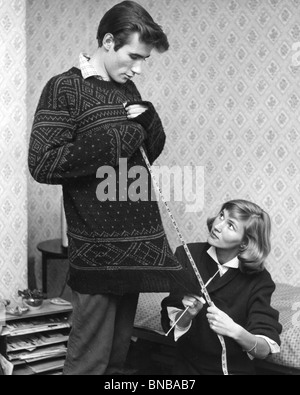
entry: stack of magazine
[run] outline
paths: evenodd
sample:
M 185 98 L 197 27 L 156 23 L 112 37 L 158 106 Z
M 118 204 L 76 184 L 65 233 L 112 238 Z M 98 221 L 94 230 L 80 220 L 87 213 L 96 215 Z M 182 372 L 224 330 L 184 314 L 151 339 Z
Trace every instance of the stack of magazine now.
M 67 351 L 67 342 L 71 325 L 66 315 L 55 315 L 57 316 L 39 317 L 28 319 L 11 321 L 6 323 L 1 335 L 7 338 L 7 361 L 12 364 L 14 368 L 14 374 L 19 375 L 23 375 L 45 373 L 57 370 L 63 367 L 64 362 Z

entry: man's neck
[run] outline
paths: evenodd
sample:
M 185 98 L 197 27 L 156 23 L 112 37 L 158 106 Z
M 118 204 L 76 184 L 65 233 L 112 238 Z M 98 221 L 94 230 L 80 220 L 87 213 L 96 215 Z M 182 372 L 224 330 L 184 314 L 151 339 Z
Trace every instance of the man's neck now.
M 102 77 L 104 81 L 109 81 L 111 80 L 105 68 L 103 60 L 103 52 L 102 48 L 98 48 L 98 49 L 91 57 L 89 62 L 94 68 L 98 75 Z

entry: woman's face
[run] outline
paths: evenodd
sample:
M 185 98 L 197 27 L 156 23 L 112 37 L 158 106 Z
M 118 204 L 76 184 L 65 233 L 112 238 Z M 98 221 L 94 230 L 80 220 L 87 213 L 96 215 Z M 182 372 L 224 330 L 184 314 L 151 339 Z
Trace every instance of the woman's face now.
M 216 247 L 217 249 L 230 250 L 237 256 L 240 248 L 243 243 L 245 234 L 245 221 L 240 220 L 235 216 L 233 215 L 226 209 L 218 215 L 213 223 L 211 231 L 208 238 L 208 243 L 212 246 Z

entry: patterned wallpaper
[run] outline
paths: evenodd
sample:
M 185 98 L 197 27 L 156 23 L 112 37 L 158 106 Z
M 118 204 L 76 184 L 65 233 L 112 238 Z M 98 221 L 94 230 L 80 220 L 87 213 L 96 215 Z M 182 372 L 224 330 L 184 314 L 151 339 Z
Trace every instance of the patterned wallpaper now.
M 5 0 L 0 2 L 0 298 L 16 299 L 18 289 L 23 288 L 27 283 L 27 193 L 26 170 L 27 166 L 26 151 L 26 105 L 25 101 L 26 91 L 26 69 L 25 65 L 26 47 L 25 20 L 26 14 L 25 1 L 11 1 Z
M 267 264 L 276 281 L 300 285 L 300 246 L 299 242 L 300 226 L 300 143 L 299 113 L 300 101 L 300 67 L 292 66 L 293 44 L 300 41 L 300 0 L 139 0 L 165 29 L 172 45 L 167 54 L 152 56 L 145 66 L 144 74 L 135 80 L 145 99 L 154 103 L 162 118 L 168 138 L 166 148 L 156 164 L 187 166 L 205 166 L 205 198 L 203 211 L 196 214 L 185 212 L 181 203 L 170 202 L 170 207 L 187 241 L 205 240 L 206 236 L 206 217 L 215 213 L 224 201 L 233 198 L 251 199 L 262 206 L 270 213 L 273 223 L 272 252 Z M 30 129 L 34 111 L 43 86 L 51 76 L 76 64 L 79 51 L 93 52 L 96 48 L 95 36 L 99 21 L 106 10 L 118 1 L 108 0 L 27 0 L 28 133 Z M 39 241 L 60 236 L 60 187 L 38 185 L 28 177 L 29 257 L 35 259 L 38 277 L 41 258 L 35 247 Z M 161 211 L 172 248 L 180 244 L 164 209 Z M 1 191 L 6 189 L 0 186 L 0 208 L 6 200 Z M 5 154 L 12 161 L 13 156 L 5 150 Z

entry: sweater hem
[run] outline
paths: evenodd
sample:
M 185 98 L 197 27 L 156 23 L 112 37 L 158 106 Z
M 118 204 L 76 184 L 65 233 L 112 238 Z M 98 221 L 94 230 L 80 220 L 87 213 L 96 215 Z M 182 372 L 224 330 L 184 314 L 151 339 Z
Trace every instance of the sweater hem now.
M 140 270 L 136 271 L 132 270 L 117 270 L 85 271 L 78 271 L 71 266 L 68 284 L 72 290 L 82 294 L 92 295 L 97 294 L 109 294 L 120 295 L 138 293 L 150 293 L 173 292 L 180 290 L 187 290 L 190 283 L 190 277 L 186 269 L 166 270 L 162 271 L 152 270 L 148 270 L 144 272 Z

